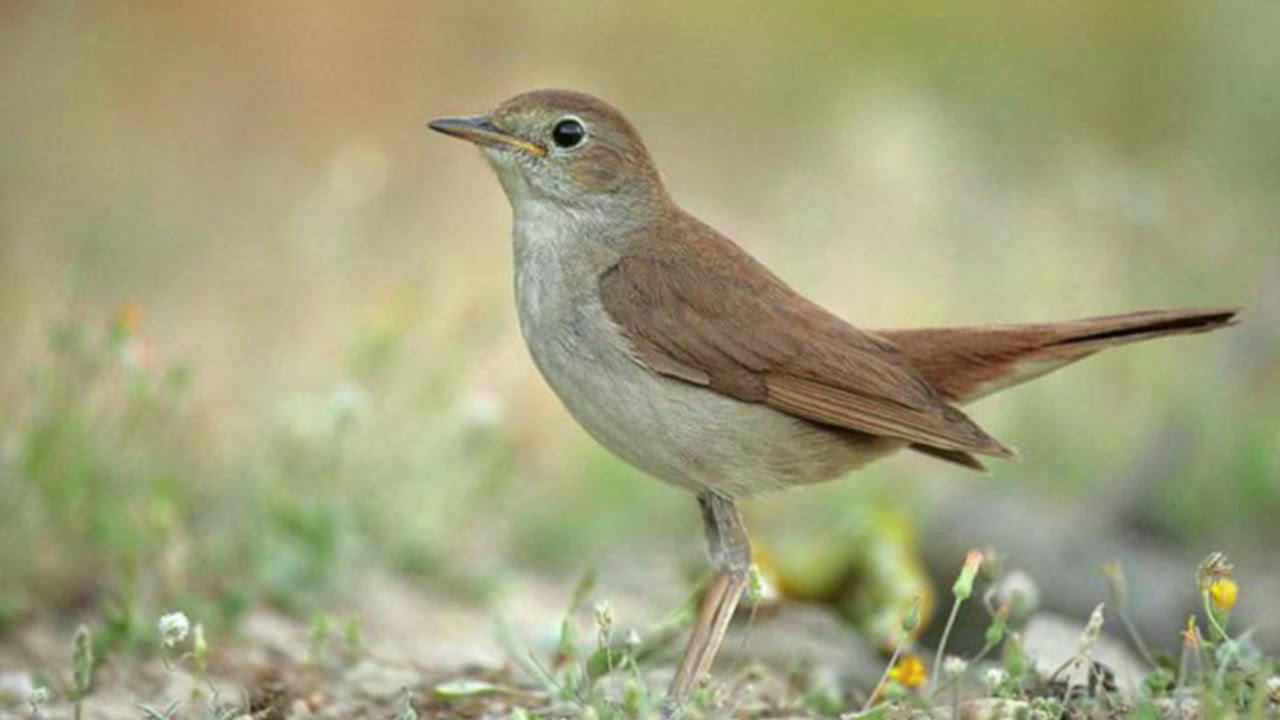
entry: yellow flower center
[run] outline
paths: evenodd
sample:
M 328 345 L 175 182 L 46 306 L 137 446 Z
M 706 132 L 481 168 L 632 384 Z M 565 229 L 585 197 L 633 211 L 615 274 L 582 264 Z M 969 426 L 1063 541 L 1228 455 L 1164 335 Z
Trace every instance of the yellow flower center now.
M 890 673 L 890 678 L 896 682 L 908 688 L 916 688 L 923 687 L 927 680 L 927 673 L 923 662 L 917 657 L 913 655 L 907 655 L 899 660 Z
M 1210 584 L 1208 590 L 1213 607 L 1220 612 L 1230 611 L 1236 603 L 1239 591 L 1237 583 L 1230 578 L 1224 577 L 1213 580 Z

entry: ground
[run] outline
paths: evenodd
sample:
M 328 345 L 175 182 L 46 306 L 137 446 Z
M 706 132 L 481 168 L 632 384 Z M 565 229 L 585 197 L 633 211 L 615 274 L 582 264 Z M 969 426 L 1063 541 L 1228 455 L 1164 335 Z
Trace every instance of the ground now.
M 644 614 L 640 603 L 624 594 L 608 605 L 589 607 L 581 587 L 569 610 L 581 620 L 567 638 L 581 649 L 565 651 L 565 588 L 534 579 L 520 582 L 500 613 L 506 630 L 495 631 L 493 611 L 434 595 L 396 576 L 371 573 L 364 579 L 362 599 L 349 609 L 358 625 L 329 617 L 309 621 L 265 608 L 250 610 L 234 634 L 210 641 L 205 673 L 197 671 L 190 637 L 151 653 L 115 653 L 97 662 L 92 690 L 82 702 L 84 717 L 105 719 L 378 718 L 649 717 L 671 672 L 670 652 L 681 637 L 650 624 L 633 655 L 617 655 L 624 666 L 600 680 L 583 680 L 602 655 L 591 652 L 603 611 L 608 623 Z M 805 718 L 854 717 L 885 661 L 827 608 L 783 602 L 765 607 L 740 623 L 727 643 L 713 681 L 692 706 L 691 717 Z M 1133 687 L 1148 683 L 1144 667 L 1119 643 L 1096 635 L 1087 652 L 1094 665 L 1071 668 L 1047 682 L 1058 653 L 1070 660 L 1090 627 L 1037 615 L 1026 627 L 1018 646 L 1046 659 L 1017 692 L 991 692 L 990 673 L 1009 662 L 963 664 L 964 680 L 952 691 L 945 687 L 933 697 L 931 710 L 910 690 L 871 715 L 875 717 L 1150 717 L 1218 717 L 1200 709 L 1205 697 L 1195 685 L 1143 702 Z M 37 710 L 40 718 L 72 718 L 72 625 L 50 618 L 19 627 L 0 647 L 0 719 L 35 717 L 29 698 L 36 684 L 50 686 L 55 696 Z M 1268 716 L 1280 715 L 1280 686 L 1273 680 L 1257 687 Z M 616 647 L 634 643 L 627 622 L 618 622 Z M 660 644 L 665 652 L 646 652 Z

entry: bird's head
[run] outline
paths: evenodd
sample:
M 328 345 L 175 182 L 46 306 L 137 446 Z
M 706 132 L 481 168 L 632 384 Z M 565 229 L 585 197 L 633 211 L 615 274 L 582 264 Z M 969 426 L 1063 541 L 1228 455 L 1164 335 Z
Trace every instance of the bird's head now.
M 615 211 L 640 212 L 664 205 L 667 197 L 658 174 L 638 133 L 622 114 L 603 101 L 583 93 L 563 90 L 537 90 L 510 98 L 491 112 L 477 116 L 435 119 L 428 126 L 436 131 L 472 142 L 480 147 L 495 170 L 516 213 L 532 204 L 548 204 L 572 212 Z

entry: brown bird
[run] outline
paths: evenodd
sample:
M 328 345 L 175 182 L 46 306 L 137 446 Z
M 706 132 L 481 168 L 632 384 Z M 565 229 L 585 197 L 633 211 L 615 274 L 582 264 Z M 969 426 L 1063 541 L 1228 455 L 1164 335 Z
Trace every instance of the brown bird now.
M 496 172 L 513 209 L 516 300 L 522 332 L 537 366 L 577 421 L 597 440 L 632 466 L 697 494 L 715 574 L 663 706 L 668 716 L 678 715 L 693 686 L 708 672 L 749 576 L 750 541 L 734 500 L 766 491 L 829 480 L 903 448 L 980 470 L 979 456 L 1010 458 L 1013 452 L 985 432 L 957 406 L 1055 370 L 1105 348 L 1161 336 L 1202 332 L 1233 324 L 1238 308 L 1157 310 L 1057 323 L 912 330 L 860 330 L 799 294 L 727 238 L 680 208 L 669 196 L 639 135 L 619 111 L 592 96 L 564 90 L 540 90 L 513 97 L 486 115 L 434 120 L 430 128 L 478 144 Z

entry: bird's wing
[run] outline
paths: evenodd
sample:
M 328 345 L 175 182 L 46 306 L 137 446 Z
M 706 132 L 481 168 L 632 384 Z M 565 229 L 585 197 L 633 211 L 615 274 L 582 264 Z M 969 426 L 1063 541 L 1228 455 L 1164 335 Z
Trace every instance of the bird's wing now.
M 810 421 L 945 450 L 1009 457 L 1012 453 L 939 396 L 890 342 L 855 328 L 797 294 L 747 254 L 709 228 L 689 218 L 681 231 L 703 233 L 700 242 L 690 243 L 657 236 L 635 244 L 635 250 L 600 277 L 601 298 L 606 312 L 630 341 L 637 361 L 655 372 L 700 385 L 743 401 L 759 403 Z

